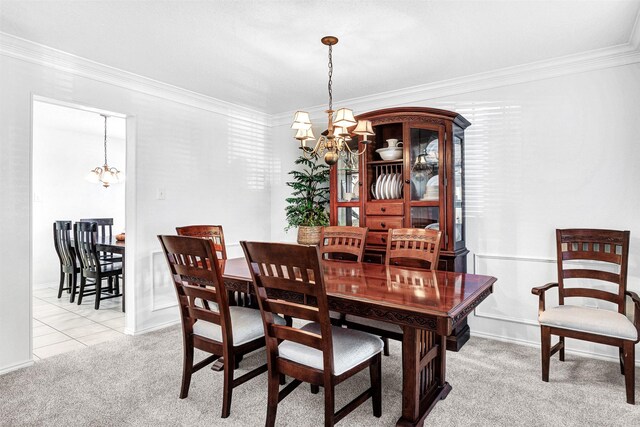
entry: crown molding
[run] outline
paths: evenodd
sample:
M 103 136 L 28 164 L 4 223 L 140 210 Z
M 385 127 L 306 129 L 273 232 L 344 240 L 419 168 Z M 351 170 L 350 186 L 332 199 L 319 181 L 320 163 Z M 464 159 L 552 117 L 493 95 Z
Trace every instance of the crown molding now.
M 626 65 L 640 62 L 640 29 L 637 21 L 629 43 L 567 56 L 510 67 L 458 78 L 431 83 L 344 100 L 334 101 L 334 105 L 347 105 L 355 111 L 368 111 L 392 106 L 405 105 L 425 100 L 432 99 L 541 80 L 590 71 Z M 295 110 L 271 115 L 271 127 L 290 124 Z M 312 118 L 323 120 L 325 115 L 326 105 L 301 108 L 309 112 Z
M 11 57 L 82 77 L 165 99 L 226 116 L 267 126 L 270 124 L 270 115 L 263 112 L 211 97 L 106 65 L 37 43 L 5 33 L 0 32 L 0 55 Z

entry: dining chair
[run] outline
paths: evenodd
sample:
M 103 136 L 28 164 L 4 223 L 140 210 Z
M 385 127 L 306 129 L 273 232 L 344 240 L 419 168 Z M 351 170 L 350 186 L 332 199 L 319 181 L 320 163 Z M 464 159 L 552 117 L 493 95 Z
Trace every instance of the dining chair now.
M 260 311 L 254 309 L 229 305 L 228 297 L 221 274 L 214 244 L 212 240 L 193 237 L 158 235 L 170 270 L 179 303 L 183 338 L 183 360 L 182 383 L 179 397 L 184 400 L 188 395 L 192 375 L 221 357 L 225 358 L 224 369 L 222 418 L 227 418 L 230 414 L 233 389 L 266 371 L 268 366 L 264 364 L 235 379 L 236 359 L 265 346 L 264 332 Z M 194 365 L 194 348 L 211 354 Z M 279 316 L 272 316 L 275 325 L 286 325 L 285 320 Z
M 318 247 L 286 244 L 251 242 L 242 241 L 241 244 L 248 262 L 264 325 L 267 350 L 268 378 L 268 401 L 266 427 L 275 425 L 278 404 L 298 386 L 303 382 L 311 383 L 313 392 L 317 392 L 320 386 L 324 387 L 325 413 L 325 426 L 332 426 L 368 399 L 372 399 L 374 417 L 381 417 L 381 364 L 380 355 L 383 344 L 378 337 L 358 331 L 332 326 L 329 317 L 328 302 L 321 264 L 321 255 Z M 369 367 L 371 386 L 335 413 L 335 387 L 358 372 Z M 275 320 L 276 313 L 311 322 L 301 327 L 279 325 Z M 295 379 L 280 391 L 279 377 L 282 373 Z M 298 302 L 285 301 L 277 297 L 283 294 L 290 299 L 297 296 Z M 314 302 L 315 306 L 306 304 Z
M 319 247 L 322 259 L 334 259 L 361 262 L 363 259 L 368 229 L 367 227 L 344 226 L 326 226 L 322 228 Z M 333 311 L 329 312 L 332 323 L 337 326 L 344 324 L 346 318 L 344 314 Z
M 400 229 L 390 229 L 388 233 L 385 265 L 390 266 L 402 266 L 427 268 L 431 270 L 437 269 L 442 231 L 428 229 L 402 228 Z M 348 328 L 361 330 L 381 336 L 384 342 L 384 355 L 389 356 L 389 339 L 403 341 L 403 330 L 399 325 L 377 320 L 369 319 L 353 315 L 347 315 L 344 322 Z
M 636 293 L 627 290 L 627 275 L 630 231 L 591 229 L 556 229 L 557 262 L 557 281 L 532 289 L 532 293 L 539 296 L 539 313 L 538 318 L 541 328 L 542 381 L 549 382 L 550 357 L 558 351 L 560 361 L 565 361 L 565 338 L 578 339 L 618 347 L 621 373 L 625 375 L 627 404 L 635 404 L 635 345 L 640 339 L 640 299 Z M 617 306 L 615 311 L 601 304 L 595 308 L 577 304 L 566 304 L 566 299 L 575 297 L 601 300 Z M 558 288 L 558 306 L 551 308 L 545 308 L 545 292 L 553 288 Z M 630 297 L 634 304 L 634 321 L 629 320 L 626 315 L 626 297 Z M 551 347 L 551 335 L 557 335 L 560 341 Z
M 74 232 L 74 246 L 81 264 L 80 267 L 81 276 L 78 294 L 78 305 L 81 305 L 83 298 L 90 295 L 95 295 L 94 308 L 99 309 L 101 300 L 114 298 L 123 296 L 125 283 L 122 281 L 122 292 L 120 292 L 120 278 L 123 273 L 121 262 L 112 262 L 104 263 L 100 256 L 96 246 L 97 238 L 97 224 L 93 222 L 77 222 L 73 224 Z M 108 283 L 107 289 L 103 288 L 102 281 L 106 279 Z M 76 290 L 73 286 L 71 299 L 75 298 Z M 122 311 L 125 311 L 124 300 L 122 306 Z
M 181 236 L 185 236 L 207 238 L 211 239 L 214 243 L 214 245 L 218 259 L 227 259 L 227 255 L 224 237 L 223 227 L 220 225 L 191 225 L 189 226 L 176 227 L 177 234 Z
M 87 218 L 79 220 L 82 222 L 97 223 L 97 235 L 99 240 L 102 241 L 104 240 L 109 241 L 113 238 L 113 226 L 114 222 L 113 218 Z M 101 252 L 100 257 L 102 261 L 113 262 L 122 262 L 122 255 L 108 252 Z
M 74 302 L 74 293 L 71 292 L 77 286 L 77 276 L 80 271 L 78 265 L 75 251 L 72 244 L 71 231 L 72 233 L 72 221 L 53 221 L 53 235 L 54 245 L 60 264 L 60 279 L 58 291 L 58 298 L 61 298 L 63 291 L 70 293 L 70 302 Z M 65 281 L 67 285 L 65 288 Z

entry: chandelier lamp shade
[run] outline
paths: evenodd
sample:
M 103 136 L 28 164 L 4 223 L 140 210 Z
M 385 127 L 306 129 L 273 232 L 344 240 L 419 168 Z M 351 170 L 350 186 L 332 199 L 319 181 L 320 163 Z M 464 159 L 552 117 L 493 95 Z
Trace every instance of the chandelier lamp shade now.
M 104 166 L 98 166 L 89 172 L 86 178 L 88 181 L 96 183 L 101 183 L 104 188 L 108 188 L 111 184 L 125 181 L 124 180 L 124 174 L 116 168 L 108 165 L 107 156 L 107 116 L 100 114 L 104 119 Z
M 316 139 L 312 130 L 313 125 L 308 112 L 300 111 L 295 112 L 292 128 L 296 130 L 295 139 L 299 141 L 300 147 L 307 158 L 323 155 L 326 163 L 330 166 L 336 164 L 340 156 L 347 158 L 353 155 L 361 155 L 365 152 L 369 142 L 367 138 L 374 135 L 371 122 L 367 120 L 356 121 L 352 110 L 347 108 L 341 108 L 336 111 L 333 110 L 332 85 L 333 66 L 332 55 L 332 46 L 338 43 L 338 38 L 333 36 L 325 36 L 321 40 L 323 44 L 329 47 L 328 77 L 329 108 L 325 111 L 328 117 L 328 123 L 327 130 Z M 360 151 L 350 148 L 351 135 L 358 135 L 363 137 L 361 142 L 365 147 Z

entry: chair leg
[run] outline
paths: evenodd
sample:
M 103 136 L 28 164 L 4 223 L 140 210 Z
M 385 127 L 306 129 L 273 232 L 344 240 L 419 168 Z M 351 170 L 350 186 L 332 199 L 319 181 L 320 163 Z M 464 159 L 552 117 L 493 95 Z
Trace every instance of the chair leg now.
M 103 278 L 99 277 L 95 279 L 95 302 L 94 306 L 95 310 L 99 310 L 100 303 L 102 290 L 102 279 Z
M 318 394 L 319 392 L 319 385 L 311 384 L 310 385 L 310 390 L 312 394 Z
M 624 350 L 625 381 L 626 387 L 626 391 L 627 403 L 635 405 L 635 343 L 631 341 L 625 341 L 623 346 Z
M 221 418 L 225 418 L 229 417 L 230 413 L 232 397 L 233 383 L 234 369 L 236 365 L 236 361 L 233 353 L 229 353 L 229 354 L 225 356 L 224 371 L 223 396 L 223 402 L 222 413 Z
M 384 344 L 383 351 L 385 356 L 389 356 L 390 355 L 389 350 L 389 339 L 385 337 L 382 337 L 383 342 Z
M 107 291 L 112 294 L 114 289 L 113 284 L 113 276 L 109 276 L 107 280 L 108 282 L 108 284 Z
M 271 427 L 275 426 L 275 423 L 279 398 L 279 373 L 275 372 L 269 365 L 268 378 L 268 398 L 267 415 L 265 425 L 267 427 Z
M 561 344 L 561 346 L 559 352 L 559 360 L 561 361 L 565 361 L 565 337 L 560 337 L 559 340 Z
M 328 383 L 325 379 L 324 389 L 325 403 L 325 427 L 333 427 L 334 423 L 335 406 L 334 385 L 329 381 Z
M 285 385 L 286 383 L 286 375 L 282 374 L 279 374 L 279 384 L 281 385 Z
M 179 397 L 181 400 L 187 397 L 189 391 L 193 368 L 193 360 L 194 354 L 193 341 L 190 342 L 185 342 L 185 347 L 183 353 L 183 368 L 181 389 Z
M 84 294 L 86 283 L 86 278 L 83 274 L 83 276 L 81 276 L 79 291 L 78 300 L 78 305 L 81 305 Z
M 549 381 L 550 349 L 551 345 L 551 339 L 550 328 L 545 326 L 541 326 L 541 346 L 542 368 L 542 379 L 545 383 Z
M 370 377 L 372 392 L 372 399 L 373 415 L 378 418 L 381 417 L 382 413 L 381 399 L 382 395 L 381 378 L 381 355 L 379 354 L 375 356 L 373 363 L 370 366 Z
M 57 299 L 61 298 L 64 286 L 66 273 L 65 275 L 62 270 L 62 266 L 60 269 L 60 281 L 59 286 Z
M 124 312 L 126 311 L 125 300 L 125 283 L 124 276 L 123 274 L 122 287 L 122 312 Z
M 77 291 L 77 272 L 76 274 L 75 272 L 71 274 L 71 278 L 72 282 L 71 287 L 70 304 L 74 302 Z
M 619 358 L 620 368 L 620 372 L 623 376 L 625 374 L 624 363 L 624 351 L 623 347 L 620 347 L 619 350 Z

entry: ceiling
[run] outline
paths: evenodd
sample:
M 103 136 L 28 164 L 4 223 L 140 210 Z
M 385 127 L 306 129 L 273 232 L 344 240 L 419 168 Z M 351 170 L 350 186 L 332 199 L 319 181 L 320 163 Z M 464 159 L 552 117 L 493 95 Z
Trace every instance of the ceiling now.
M 627 43 L 640 10 L 640 0 L 628 1 L 416 1 L 308 0 L 260 1 L 256 0 L 180 1 L 24 1 L 0 0 L 0 31 L 33 41 L 117 68 L 203 94 L 272 114 L 327 103 L 327 49 L 319 40 L 324 35 L 337 35 L 341 41 L 334 48 L 334 95 L 336 99 L 347 99 L 444 80 Z

